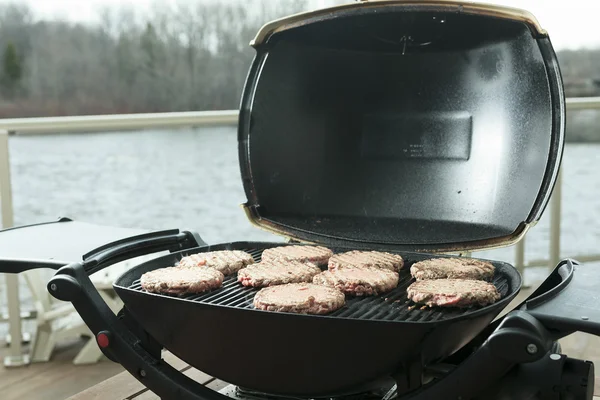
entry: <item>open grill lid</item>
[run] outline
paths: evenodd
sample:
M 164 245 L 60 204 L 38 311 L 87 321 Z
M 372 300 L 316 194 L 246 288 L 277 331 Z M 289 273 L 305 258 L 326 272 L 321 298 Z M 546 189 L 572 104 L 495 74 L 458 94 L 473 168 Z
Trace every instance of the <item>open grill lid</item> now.
M 252 43 L 256 51 L 243 94 L 239 122 L 239 154 L 243 182 L 248 202 L 243 206 L 251 222 L 262 228 L 304 242 L 346 247 L 450 252 L 503 246 L 514 243 L 539 219 L 549 199 L 558 172 L 564 143 L 565 104 L 559 67 L 549 37 L 532 15 L 519 10 L 487 5 L 442 1 L 372 1 L 356 3 L 292 16 L 264 25 Z

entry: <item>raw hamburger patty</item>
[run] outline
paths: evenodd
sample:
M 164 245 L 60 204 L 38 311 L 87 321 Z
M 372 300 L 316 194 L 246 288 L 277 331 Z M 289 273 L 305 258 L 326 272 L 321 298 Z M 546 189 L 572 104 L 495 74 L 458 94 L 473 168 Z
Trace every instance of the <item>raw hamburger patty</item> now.
M 276 259 L 291 260 L 304 262 L 308 261 L 318 265 L 327 265 L 328 260 L 334 254 L 330 249 L 320 246 L 311 246 L 293 245 L 291 246 L 284 246 L 265 249 L 262 254 L 262 261 L 271 261 Z
M 387 292 L 393 289 L 398 285 L 399 279 L 399 274 L 390 270 L 373 267 L 346 267 L 337 269 L 325 271 L 314 277 L 313 283 L 326 286 L 334 287 L 345 293 L 360 296 L 375 295 Z
M 340 291 L 333 288 L 307 283 L 293 283 L 282 285 L 274 286 L 261 289 L 254 297 L 254 307 L 261 310 L 285 312 L 304 314 L 326 314 L 334 311 L 342 307 L 345 303 L 345 295 Z
M 200 293 L 221 287 L 224 277 L 220 271 L 210 268 L 195 268 L 175 266 L 155 270 L 142 274 L 140 281 L 142 288 L 149 292 L 181 295 L 195 293 Z
M 402 256 L 384 252 L 372 251 L 359 251 L 355 250 L 347 252 L 336 254 L 329 259 L 328 268 L 332 270 L 344 267 L 373 267 L 395 271 L 399 271 L 402 267 L 404 263 Z
M 193 254 L 182 258 L 178 265 L 190 267 L 196 266 L 213 268 L 218 270 L 225 275 L 230 275 L 249 265 L 255 263 L 251 255 L 243 251 L 235 250 L 225 250 L 223 251 L 217 251 Z
M 466 258 L 435 258 L 418 262 L 413 264 L 410 269 L 412 276 L 418 280 L 435 279 L 462 279 L 489 280 L 493 278 L 495 268 L 491 263 L 484 261 Z
M 407 294 L 409 299 L 418 304 L 424 304 L 431 307 L 435 306 L 444 307 L 457 307 L 461 308 L 476 305 L 484 306 L 496 302 L 501 296 L 497 289 L 493 284 L 480 280 L 458 279 L 437 279 L 435 280 L 426 280 L 416 281 L 407 288 Z
M 287 261 L 278 259 L 271 261 L 263 261 L 259 263 L 251 265 L 243 269 L 238 272 L 238 279 L 244 286 L 259 287 L 265 287 L 290 283 L 311 282 L 314 276 L 322 271 L 314 264 L 306 262 L 292 261 Z

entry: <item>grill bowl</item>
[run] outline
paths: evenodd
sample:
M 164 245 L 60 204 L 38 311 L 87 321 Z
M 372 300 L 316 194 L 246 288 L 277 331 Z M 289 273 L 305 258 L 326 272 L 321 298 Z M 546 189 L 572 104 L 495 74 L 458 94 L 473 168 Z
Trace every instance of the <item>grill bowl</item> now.
M 227 278 L 222 288 L 206 294 L 180 297 L 148 293 L 140 288 L 139 279 L 143 273 L 172 265 L 187 254 L 220 250 L 246 250 L 258 261 L 264 248 L 283 245 L 279 243 L 234 242 L 226 244 L 207 246 L 170 254 L 141 264 L 124 273 L 114 284 L 115 290 L 137 322 L 155 339 L 168 350 L 194 367 L 221 380 L 254 390 L 285 396 L 330 396 L 352 393 L 380 377 L 400 374 L 414 366 L 428 365 L 444 358 L 461 348 L 486 327 L 517 294 L 521 286 L 521 277 L 515 268 L 508 264 L 494 261 L 496 272 L 494 283 L 503 296 L 497 303 L 485 307 L 463 310 L 445 309 L 421 310 L 417 307 L 410 309 L 406 299 L 406 288 L 412 281 L 408 271 L 411 263 L 435 256 L 429 254 L 401 253 L 407 264 L 401 273 L 400 283 L 394 291 L 379 296 L 364 298 L 349 298 L 342 309 L 324 316 L 302 315 L 270 312 L 252 309 L 252 300 L 258 289 L 246 288 L 235 282 L 235 276 Z M 333 248 L 335 252 L 349 250 Z

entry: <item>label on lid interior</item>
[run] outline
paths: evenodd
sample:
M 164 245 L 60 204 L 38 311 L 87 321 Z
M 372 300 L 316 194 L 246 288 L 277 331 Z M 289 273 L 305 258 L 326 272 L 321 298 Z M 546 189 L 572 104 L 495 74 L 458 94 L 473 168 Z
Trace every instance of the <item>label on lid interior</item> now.
M 472 132 L 472 116 L 467 112 L 459 111 L 457 112 L 438 112 L 414 114 L 394 114 L 390 113 L 365 115 L 363 121 L 361 145 L 361 154 L 363 158 L 372 159 L 401 159 L 414 158 L 460 160 L 469 160 Z

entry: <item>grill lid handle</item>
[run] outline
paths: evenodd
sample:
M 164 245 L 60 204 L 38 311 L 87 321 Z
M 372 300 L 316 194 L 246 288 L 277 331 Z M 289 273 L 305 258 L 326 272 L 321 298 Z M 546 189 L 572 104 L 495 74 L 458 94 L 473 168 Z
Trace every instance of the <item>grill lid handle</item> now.
M 177 229 L 147 233 L 130 237 L 104 245 L 89 252 L 83 256 L 84 263 L 83 264 L 85 271 L 90 275 L 118 262 L 137 257 L 162 251 L 168 251 L 172 252 L 200 246 L 206 244 L 198 234 L 188 231 L 181 232 Z

